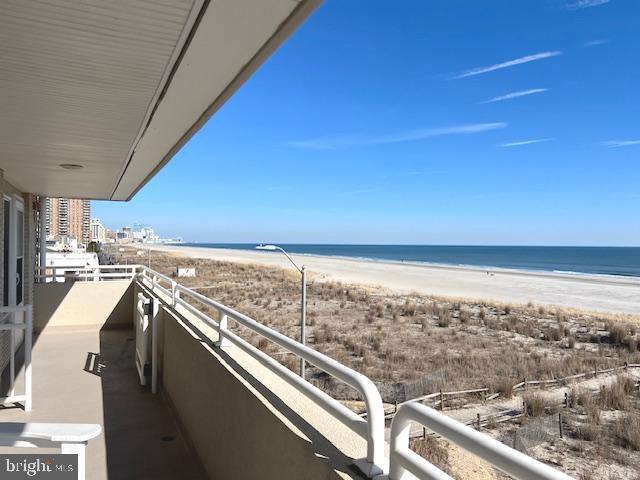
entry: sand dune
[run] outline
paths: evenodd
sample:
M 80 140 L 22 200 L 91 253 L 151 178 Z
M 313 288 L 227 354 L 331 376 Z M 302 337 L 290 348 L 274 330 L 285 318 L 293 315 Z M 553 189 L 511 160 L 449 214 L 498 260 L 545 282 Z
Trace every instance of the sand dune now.
M 415 292 L 426 294 L 495 300 L 506 302 L 550 304 L 589 310 L 636 314 L 640 313 L 640 279 L 607 277 L 584 275 L 570 275 L 497 269 L 488 270 L 469 267 L 441 266 L 307 255 L 292 255 L 296 262 L 306 265 L 310 278 L 330 280 L 384 287 L 399 293 Z M 269 252 L 163 245 L 152 248 L 195 258 L 207 258 L 235 262 L 267 265 L 291 268 L 288 260 L 279 252 Z

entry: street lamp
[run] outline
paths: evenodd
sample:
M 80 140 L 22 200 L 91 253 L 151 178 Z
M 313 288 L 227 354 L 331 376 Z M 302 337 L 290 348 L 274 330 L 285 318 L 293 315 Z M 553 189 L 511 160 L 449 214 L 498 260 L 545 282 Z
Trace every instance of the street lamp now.
M 306 320 L 306 273 L 304 265 L 298 266 L 295 262 L 284 249 L 276 245 L 268 244 L 266 245 L 263 244 L 256 246 L 256 250 L 273 251 L 281 251 L 301 274 L 301 288 L 302 292 L 301 299 L 301 309 L 300 332 L 300 343 L 305 346 L 306 340 L 305 336 Z M 305 360 L 300 357 L 300 375 L 304 380 L 305 376 Z

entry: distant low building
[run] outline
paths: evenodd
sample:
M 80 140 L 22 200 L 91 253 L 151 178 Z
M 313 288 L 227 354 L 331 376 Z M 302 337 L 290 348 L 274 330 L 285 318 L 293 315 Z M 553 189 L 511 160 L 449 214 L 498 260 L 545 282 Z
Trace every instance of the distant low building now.
M 105 242 L 109 243 L 113 243 L 116 242 L 116 237 L 117 239 L 116 232 L 111 230 L 107 228 L 105 232 Z
M 75 237 L 66 235 L 58 235 L 53 238 L 47 241 L 47 250 L 53 252 L 76 253 L 80 254 L 86 252 L 86 246 L 78 241 Z
M 115 232 L 116 236 L 116 241 L 119 243 L 131 243 L 132 239 L 130 235 L 128 233 L 130 232 L 122 231 L 117 231 Z

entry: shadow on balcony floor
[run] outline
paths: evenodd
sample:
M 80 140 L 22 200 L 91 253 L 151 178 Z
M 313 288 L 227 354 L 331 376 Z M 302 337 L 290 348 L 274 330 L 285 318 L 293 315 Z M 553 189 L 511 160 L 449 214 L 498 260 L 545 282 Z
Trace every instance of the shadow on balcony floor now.
M 168 406 L 161 395 L 152 395 L 148 389 L 139 385 L 134 363 L 135 344 L 132 330 L 101 330 L 97 327 L 50 327 L 41 332 L 33 349 L 33 412 L 27 413 L 20 408 L 7 408 L 0 411 L 0 421 L 75 423 L 100 423 L 103 427 L 103 434 L 89 443 L 87 451 L 87 478 L 94 480 L 146 479 L 202 479 L 206 477 L 183 437 Z M 18 388 L 22 388 L 21 374 L 18 380 Z

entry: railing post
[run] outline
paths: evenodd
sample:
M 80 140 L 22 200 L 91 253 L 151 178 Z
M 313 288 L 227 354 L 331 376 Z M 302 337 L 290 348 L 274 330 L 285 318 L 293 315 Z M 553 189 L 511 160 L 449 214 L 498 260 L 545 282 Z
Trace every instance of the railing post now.
M 24 340 L 25 352 L 25 411 L 31 411 L 32 407 L 32 348 L 33 326 L 33 305 L 29 304 L 26 309 L 25 316 L 25 336 Z
M 218 331 L 219 339 L 213 343 L 215 346 L 221 348 L 227 347 L 232 345 L 231 341 L 223 334 L 228 328 L 228 316 L 220 311 L 219 326 Z
M 367 379 L 368 385 L 365 385 L 363 389 L 366 408 L 368 413 L 367 420 L 368 435 L 367 436 L 367 462 L 370 463 L 372 476 L 384 473 L 386 463 L 385 450 L 385 441 L 384 437 L 385 429 L 385 414 L 381 396 L 379 392 L 373 383 Z
M 178 297 L 179 292 L 176 290 L 177 284 L 176 282 L 172 280 L 171 283 L 171 293 L 172 307 L 176 307 L 176 301 Z
M 410 422 L 405 422 L 400 416 L 396 416 L 392 423 L 390 443 L 390 461 L 389 480 L 401 480 L 405 471 L 400 462 L 394 460 L 394 454 L 408 449 L 409 443 L 410 428 L 411 426 Z
M 150 298 L 150 319 L 152 323 L 152 377 L 151 390 L 153 394 L 157 394 L 158 370 L 158 322 L 159 318 L 158 313 L 159 307 L 157 298 Z

